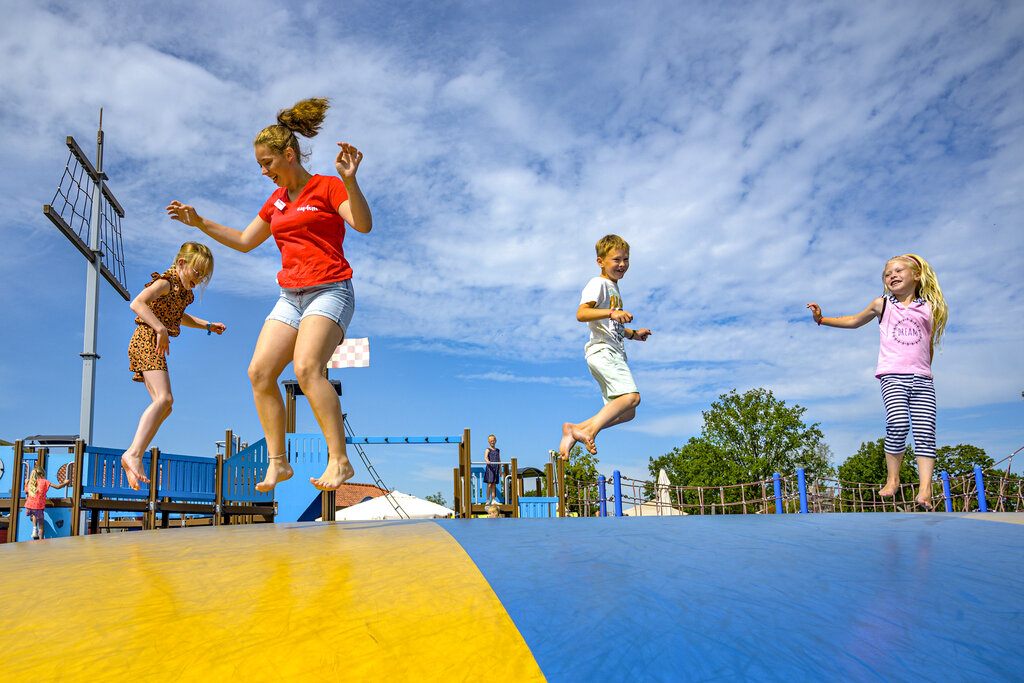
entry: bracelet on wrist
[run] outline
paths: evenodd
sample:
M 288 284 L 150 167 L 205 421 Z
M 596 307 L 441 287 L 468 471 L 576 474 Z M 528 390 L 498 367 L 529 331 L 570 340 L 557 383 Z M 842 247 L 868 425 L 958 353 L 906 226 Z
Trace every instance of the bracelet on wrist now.
M 207 335 L 210 336 L 212 331 L 211 328 L 211 323 L 208 322 L 206 325 Z

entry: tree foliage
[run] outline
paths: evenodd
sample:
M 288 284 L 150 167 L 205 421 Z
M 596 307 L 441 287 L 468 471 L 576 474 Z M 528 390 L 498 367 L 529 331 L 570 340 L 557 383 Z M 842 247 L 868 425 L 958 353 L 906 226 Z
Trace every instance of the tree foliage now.
M 942 446 L 936 450 L 935 473 L 945 471 L 952 477 L 973 473 L 974 467 L 978 465 L 985 469 L 991 468 L 994 464 L 994 460 L 986 454 L 984 449 L 968 444 L 959 444 L 955 446 Z
M 799 467 L 803 467 L 808 477 L 820 476 L 830 470 L 826 452 L 819 448 L 823 436 L 817 422 L 807 426 L 802 418 L 807 409 L 798 405 L 787 406 L 785 401 L 775 398 L 772 392 L 763 388 L 756 388 L 741 394 L 734 390 L 720 396 L 703 415 L 702 438 L 745 472 L 748 481 L 769 479 L 775 472 L 791 474 Z
M 596 502 L 597 496 L 595 492 L 588 491 L 584 493 L 586 485 L 597 481 L 599 474 L 597 468 L 599 460 L 596 456 L 592 455 L 578 444 L 570 450 L 569 457 L 564 466 L 566 505 L 569 509 L 574 510 L 582 514 L 587 514 L 583 509 L 585 499 L 590 502 L 590 515 L 596 514 L 597 507 Z
M 426 500 L 445 507 L 449 507 L 442 493 L 439 490 L 437 493 L 425 496 Z

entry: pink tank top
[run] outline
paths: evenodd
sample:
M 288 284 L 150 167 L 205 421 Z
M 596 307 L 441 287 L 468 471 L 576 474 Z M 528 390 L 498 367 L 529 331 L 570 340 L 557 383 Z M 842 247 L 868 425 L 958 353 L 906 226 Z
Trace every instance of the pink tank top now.
M 932 317 L 931 304 L 923 299 L 916 299 L 909 306 L 905 306 L 891 297 L 886 297 L 885 308 L 879 325 L 880 341 L 876 377 L 888 374 L 914 374 L 932 378 L 931 365 L 931 347 Z

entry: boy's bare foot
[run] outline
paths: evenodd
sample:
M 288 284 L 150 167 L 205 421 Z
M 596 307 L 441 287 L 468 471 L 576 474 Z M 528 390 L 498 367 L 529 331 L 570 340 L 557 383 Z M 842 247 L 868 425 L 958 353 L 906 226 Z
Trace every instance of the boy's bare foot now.
M 139 490 L 139 482 L 149 483 L 149 480 L 142 474 L 143 466 L 142 456 L 130 456 L 126 454 L 122 454 L 121 459 L 121 464 L 126 476 L 129 486 L 133 490 Z
M 256 484 L 255 488 L 261 492 L 269 492 L 279 483 L 290 479 L 293 475 L 293 470 L 284 454 L 279 456 L 270 456 L 269 461 L 268 468 L 262 481 Z
M 310 482 L 317 490 L 328 491 L 337 490 L 341 484 L 354 476 L 354 470 L 350 462 L 346 457 L 344 460 L 330 458 L 327 467 L 322 475 L 318 479 L 310 478 Z
M 559 455 L 562 460 L 568 460 L 570 451 L 577 442 L 572 435 L 573 423 L 565 422 L 562 427 L 562 438 L 559 447 Z
M 889 497 L 893 497 L 898 489 L 898 484 L 887 484 L 878 491 L 879 495 L 884 498 Z
M 579 442 L 583 443 L 588 452 L 592 455 L 597 454 L 597 449 L 593 438 L 585 432 L 577 428 L 574 424 L 572 427 L 571 434 L 572 438 Z

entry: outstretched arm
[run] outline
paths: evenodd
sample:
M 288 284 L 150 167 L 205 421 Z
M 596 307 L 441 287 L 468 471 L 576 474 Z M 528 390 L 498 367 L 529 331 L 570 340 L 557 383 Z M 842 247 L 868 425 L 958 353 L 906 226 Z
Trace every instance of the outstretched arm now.
M 221 225 L 200 216 L 193 206 L 184 204 L 176 200 L 170 203 L 166 209 L 169 217 L 185 224 L 199 229 L 211 238 L 224 245 L 241 252 L 248 252 L 260 245 L 271 235 L 270 224 L 258 216 L 243 230 L 238 230 Z
M 372 228 L 372 216 L 367 202 L 356 180 L 356 171 L 363 157 L 362 153 L 355 147 L 347 143 L 338 142 L 340 149 L 336 159 L 336 168 L 346 187 L 348 198 L 338 208 L 339 215 L 358 232 L 369 233 Z
M 646 328 L 640 329 L 627 329 L 625 331 L 625 335 L 627 339 L 635 340 L 643 342 L 647 340 L 651 333 L 651 330 Z
M 205 321 L 197 318 L 187 313 L 182 315 L 181 325 L 188 327 L 199 329 L 205 329 L 209 332 L 213 332 L 219 335 L 223 333 L 226 329 L 225 323 Z
M 832 327 L 852 329 L 860 327 L 873 319 L 879 319 L 882 313 L 882 305 L 883 299 L 879 297 L 872 301 L 866 309 L 855 315 L 835 317 L 823 317 L 819 305 L 815 303 L 808 303 L 806 307 L 811 310 L 815 322 L 819 325 L 824 325 Z

